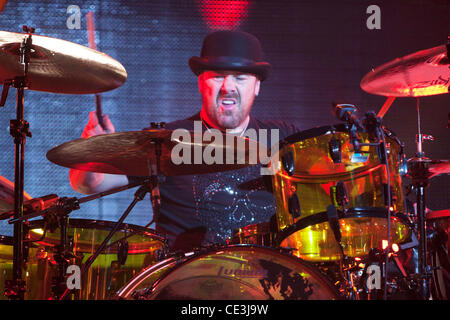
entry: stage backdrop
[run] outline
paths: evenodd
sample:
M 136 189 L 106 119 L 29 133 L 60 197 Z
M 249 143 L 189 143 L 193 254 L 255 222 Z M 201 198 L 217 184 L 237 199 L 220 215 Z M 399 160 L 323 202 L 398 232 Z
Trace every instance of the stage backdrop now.
M 373 68 L 399 57 L 421 50 L 445 44 L 450 31 L 450 6 L 447 0 L 362 1 L 358 0 L 334 1 L 295 1 L 279 0 L 275 1 L 139 0 L 75 0 L 67 1 L 45 0 L 30 0 L 22 2 L 9 1 L 0 14 L 0 30 L 20 32 L 22 24 L 35 27 L 37 34 L 66 40 L 88 46 L 86 14 L 94 12 L 97 48 L 121 62 L 127 70 L 128 78 L 123 86 L 102 94 L 103 109 L 110 117 L 117 131 L 132 131 L 148 127 L 151 121 L 169 121 L 187 117 L 199 111 L 201 104 L 196 78 L 186 63 L 191 56 L 199 55 L 203 37 L 210 31 L 218 29 L 239 29 L 253 33 L 260 39 L 264 50 L 264 57 L 273 67 L 270 77 L 262 83 L 261 93 L 255 102 L 253 114 L 262 119 L 282 119 L 295 122 L 302 130 L 338 122 L 329 109 L 333 101 L 352 103 L 358 107 L 360 116 L 370 109 L 377 112 L 386 101 L 386 97 L 371 95 L 362 91 L 359 84 L 363 76 Z M 25 160 L 25 189 L 33 198 L 55 193 L 62 197 L 82 197 L 71 189 L 68 178 L 68 169 L 50 163 L 46 158 L 46 152 L 56 145 L 79 138 L 88 119 L 88 113 L 95 109 L 94 95 L 65 95 L 27 91 L 25 97 L 25 118 L 30 124 L 32 138 L 27 138 Z M 450 96 L 446 94 L 421 98 L 422 131 L 434 136 L 435 140 L 424 144 L 426 155 L 433 159 L 450 159 L 448 119 Z M 384 122 L 405 144 L 407 158 L 413 157 L 416 151 L 415 138 L 417 131 L 416 100 L 412 98 L 397 98 L 384 118 Z M 117 220 L 132 200 L 135 189 L 83 204 L 80 209 L 70 215 L 74 218 Z M 9 120 L 15 118 L 15 90 L 10 90 L 6 106 L 0 110 L 0 175 L 14 181 L 14 144 L 9 132 Z M 427 191 L 428 207 L 433 210 L 450 208 L 449 177 L 445 175 L 433 179 Z M 152 219 L 152 210 L 148 197 L 139 203 L 126 220 L 130 224 L 144 225 Z M 0 234 L 11 235 L 13 228 L 5 221 L 0 221 Z

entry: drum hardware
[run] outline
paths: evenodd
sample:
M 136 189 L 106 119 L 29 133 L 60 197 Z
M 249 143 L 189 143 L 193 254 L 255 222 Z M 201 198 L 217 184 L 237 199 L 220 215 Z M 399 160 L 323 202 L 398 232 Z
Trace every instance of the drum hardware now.
M 15 148 L 14 214 L 14 234 L 13 279 L 5 282 L 5 292 L 10 300 L 24 300 L 25 283 L 22 278 L 24 227 L 23 221 L 24 187 L 24 165 L 26 136 L 31 138 L 29 123 L 24 120 L 24 89 L 61 93 L 89 93 L 110 90 L 119 86 L 126 80 L 126 71 L 119 63 L 105 55 L 94 50 L 87 51 L 85 47 L 65 41 L 34 35 L 35 28 L 24 26 L 21 28 L 25 33 L 0 32 L 0 82 L 3 86 L 0 102 L 0 106 L 4 106 L 11 86 L 17 88 L 16 119 L 10 121 L 10 133 L 14 140 Z
M 32 52 L 32 35 L 36 29 L 24 26 L 22 31 L 27 32 L 20 45 L 19 52 L 19 63 L 22 68 L 20 75 L 10 79 L 6 79 L 6 84 L 3 88 L 1 106 L 5 104 L 9 88 L 12 84 L 17 90 L 16 119 L 10 121 L 10 133 L 14 140 L 15 148 L 15 184 L 14 189 L 15 193 L 14 210 L 16 219 L 23 216 L 24 170 L 25 147 L 26 137 L 31 137 L 31 133 L 29 129 L 29 123 L 24 120 L 24 90 L 28 85 L 28 73 L 30 60 Z M 5 282 L 5 295 L 12 300 L 23 300 L 26 289 L 25 283 L 22 279 L 23 255 L 23 224 L 21 222 L 14 225 L 14 239 L 13 270 L 13 280 Z
M 81 198 L 69 198 L 65 197 L 59 198 L 57 202 L 47 207 L 43 210 L 35 212 L 31 211 L 20 218 L 14 218 L 8 221 L 10 224 L 22 222 L 38 216 L 44 216 L 45 226 L 42 238 L 45 237 L 46 231 L 49 228 L 54 230 L 56 224 L 60 229 L 60 242 L 58 246 L 57 252 L 54 256 L 58 266 L 58 275 L 55 279 L 54 292 L 56 299 L 66 297 L 68 293 L 66 282 L 66 272 L 69 261 L 75 257 L 70 249 L 71 245 L 67 238 L 67 228 L 68 216 L 72 211 L 80 209 L 80 204 L 97 199 L 101 197 L 119 192 L 144 184 L 142 187 L 148 188 L 146 186 L 150 180 L 146 179 L 138 182 L 131 183 L 125 186 L 114 188 L 110 190 Z M 141 200 L 141 197 L 145 196 L 146 192 L 140 191 L 138 195 L 135 195 L 135 199 L 125 213 L 123 219 L 117 223 L 117 228 L 123 221 L 134 206 L 137 201 Z M 93 263 L 95 259 L 105 247 L 101 245 L 95 256 L 90 257 L 89 264 L 85 265 L 84 272 Z M 105 245 L 110 237 L 104 240 Z M 39 241 L 34 238 L 33 242 Z
M 288 202 L 288 210 L 294 219 L 300 217 L 301 213 L 300 201 L 296 193 L 294 193 L 289 197 Z
M 443 166 L 438 170 L 433 160 L 426 158 L 423 149 L 423 143 L 427 140 L 433 140 L 432 136 L 422 134 L 421 129 L 420 106 L 420 97 L 447 93 L 449 92 L 448 81 L 450 77 L 449 61 L 450 36 L 446 45 L 436 47 L 411 54 L 384 64 L 368 73 L 361 81 L 361 88 L 369 93 L 390 97 L 412 97 L 416 97 L 417 124 L 418 132 L 416 136 L 417 151 L 415 157 L 408 160 L 408 175 L 412 180 L 412 188 L 416 190 L 417 211 L 416 215 L 419 246 L 419 265 L 417 276 L 422 299 L 428 299 L 430 295 L 429 284 L 430 276 L 430 267 L 427 263 L 427 252 L 425 207 L 425 190 L 433 173 L 431 168 L 435 167 L 438 172 L 449 171 L 444 161 Z M 383 114 L 387 111 L 383 105 Z
M 148 192 L 151 192 L 150 188 L 148 183 L 145 183 L 138 188 L 134 195 L 134 199 L 128 207 L 124 212 L 120 218 L 114 225 L 114 226 L 98 248 L 95 252 L 86 262 L 81 270 L 81 279 L 86 273 L 86 272 L 96 259 L 102 251 L 106 248 L 107 244 L 123 222 L 137 203 L 138 202 L 143 200 Z M 63 293 L 59 296 L 59 300 L 64 300 L 70 292 L 71 290 L 66 287 Z M 127 189 L 131 187 L 132 184 L 127 186 Z
M 332 139 L 331 137 L 328 147 L 329 149 L 329 153 L 334 163 L 341 163 L 342 159 L 341 144 L 335 137 L 335 130 L 333 126 L 331 131 L 332 135 Z
M 450 260 L 449 256 L 450 244 L 450 210 L 443 210 L 427 212 L 426 218 L 427 220 L 427 232 L 428 230 L 427 241 L 429 246 L 428 255 L 429 260 L 432 266 L 431 290 L 432 298 L 440 300 L 448 300 L 450 296 Z
M 429 177 L 432 175 L 429 170 L 430 159 L 425 157 L 425 153 L 423 151 L 423 144 L 424 140 L 431 140 L 421 133 L 420 118 L 420 106 L 419 98 L 417 98 L 417 118 L 418 124 L 417 147 L 416 157 L 412 158 L 408 160 L 408 174 L 412 181 L 411 184 L 416 193 L 416 198 L 417 208 L 416 212 L 417 218 L 417 225 L 419 240 L 419 269 L 421 294 L 424 299 L 428 299 L 430 295 L 429 284 L 431 277 L 431 272 L 430 267 L 427 263 L 426 219 L 425 214 L 426 203 L 425 190 L 429 183 Z
M 81 271 L 81 277 L 83 277 L 89 268 L 102 251 L 106 248 L 107 244 L 134 207 L 138 202 L 143 200 L 148 192 L 150 195 L 151 201 L 153 208 L 153 219 L 150 224 L 156 221 L 158 221 L 160 205 L 159 180 L 161 167 L 162 145 L 163 139 L 156 134 L 157 136 L 146 142 L 153 144 L 154 154 L 154 162 L 150 156 L 147 161 L 148 176 L 147 183 L 143 183 L 134 194 L 134 199 L 127 208 L 95 252 L 85 263 Z M 67 288 L 64 293 L 60 296 L 59 300 L 64 300 L 70 291 L 71 290 Z M 123 262 L 123 256 L 121 260 Z M 161 129 L 156 129 L 157 131 Z
M 292 176 L 294 172 L 294 156 L 292 152 L 288 151 L 281 157 L 282 164 L 284 169 L 288 175 Z

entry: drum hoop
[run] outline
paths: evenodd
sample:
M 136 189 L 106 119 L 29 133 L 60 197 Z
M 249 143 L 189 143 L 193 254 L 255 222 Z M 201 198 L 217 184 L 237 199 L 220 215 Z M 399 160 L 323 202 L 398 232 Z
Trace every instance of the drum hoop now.
M 285 138 L 280 141 L 280 149 L 285 146 L 289 145 L 308 139 L 321 136 L 328 133 L 331 134 L 332 131 L 346 133 L 350 130 L 346 130 L 347 124 L 343 123 L 337 123 L 339 124 L 330 125 L 326 126 L 316 127 L 302 131 L 297 132 Z M 382 127 L 386 135 L 397 143 L 398 143 L 401 148 L 401 153 L 403 153 L 403 149 L 404 145 L 395 134 L 393 131 L 385 127 Z M 366 131 L 358 130 L 359 133 L 363 133 Z
M 68 228 L 85 228 L 110 231 L 116 223 L 112 221 L 91 219 L 69 219 L 68 224 Z M 122 223 L 120 228 L 116 231 L 121 231 L 131 233 L 138 235 L 146 235 L 154 237 L 161 242 L 165 242 L 165 237 L 160 234 L 153 229 L 131 224 L 126 223 Z M 29 221 L 28 229 L 32 230 L 36 228 L 42 227 L 44 220 L 40 219 L 38 220 Z
M 171 274 L 177 270 L 182 266 L 190 262 L 195 259 L 204 257 L 212 253 L 230 249 L 243 249 L 249 251 L 256 248 L 275 253 L 280 254 L 294 263 L 303 264 L 313 277 L 325 287 L 330 288 L 331 293 L 335 295 L 337 300 L 341 300 L 343 298 L 337 288 L 330 282 L 328 282 L 324 275 L 311 263 L 286 252 L 281 248 L 275 248 L 252 244 L 234 244 L 230 245 L 215 245 L 192 252 L 190 252 L 191 256 L 180 258 L 172 269 L 156 280 L 151 286 L 150 291 L 152 291 L 165 279 Z
M 326 210 L 309 216 L 299 220 L 294 223 L 283 230 L 278 232 L 274 236 L 274 242 L 275 246 L 280 246 L 283 241 L 294 233 L 310 226 L 317 225 L 315 224 L 323 223 L 328 221 L 328 216 Z M 352 208 L 346 213 L 338 209 L 338 214 L 339 220 L 349 218 L 387 218 L 387 209 L 381 208 L 372 207 L 370 208 Z M 413 227 L 410 221 L 403 213 L 399 212 L 391 212 L 391 217 L 395 217 L 400 219 L 402 223 L 406 225 L 412 232 Z M 413 235 L 411 231 L 409 238 Z

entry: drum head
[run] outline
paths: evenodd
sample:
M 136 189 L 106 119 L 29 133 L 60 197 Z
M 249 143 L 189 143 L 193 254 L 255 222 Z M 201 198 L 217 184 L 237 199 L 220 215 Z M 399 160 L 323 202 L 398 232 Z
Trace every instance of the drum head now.
M 121 288 L 137 274 L 147 267 L 157 262 L 166 248 L 165 240 L 151 229 L 129 224 L 122 224 L 82 277 L 79 290 L 75 291 L 74 298 L 84 300 L 102 300 L 111 298 Z M 57 254 L 60 241 L 60 232 L 59 228 L 52 231 L 46 229 L 44 220 L 30 221 L 28 236 L 33 242 L 45 255 L 41 254 L 42 258 L 36 261 L 30 261 L 29 266 L 31 281 L 35 283 L 38 288 L 30 293 L 29 299 L 47 299 L 52 296 L 51 285 L 52 278 L 58 271 L 58 266 L 54 259 Z M 93 256 L 114 226 L 115 222 L 96 220 L 70 219 L 67 228 L 67 236 L 73 255 L 69 263 L 83 267 L 88 260 Z
M 274 249 L 249 245 L 237 245 L 216 249 L 209 252 L 193 256 L 164 274 L 161 278 L 154 283 L 146 298 L 151 300 L 162 299 L 223 300 L 322 300 L 338 299 L 340 298 L 335 288 L 314 267 L 303 261 L 290 255 L 283 254 Z

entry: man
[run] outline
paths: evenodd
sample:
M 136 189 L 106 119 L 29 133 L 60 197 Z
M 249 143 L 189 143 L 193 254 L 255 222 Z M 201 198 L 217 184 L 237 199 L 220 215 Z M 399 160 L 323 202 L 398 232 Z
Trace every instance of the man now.
M 160 185 L 161 201 L 160 215 L 156 221 L 156 230 L 167 237 L 172 250 L 187 250 L 204 245 L 224 243 L 234 230 L 252 224 L 269 221 L 275 213 L 275 206 L 272 194 L 266 190 L 261 183 L 249 188 L 243 186 L 250 181 L 261 179 L 259 166 L 249 166 L 242 169 L 206 174 L 166 177 L 166 181 Z M 194 131 L 194 121 L 201 121 L 203 130 L 217 129 L 228 134 L 244 136 L 246 131 L 250 129 L 279 130 L 279 139 L 283 138 L 298 131 L 294 126 L 289 126 L 282 122 L 268 121 L 259 121 L 250 115 L 255 97 L 259 94 L 261 82 L 268 76 L 270 65 L 261 60 L 261 47 L 258 39 L 249 33 L 234 31 L 218 31 L 208 35 L 204 40 L 200 57 L 192 57 L 189 61 L 190 68 L 198 77 L 198 85 L 202 100 L 201 112 L 187 119 L 168 123 L 165 128 L 170 130 L 183 129 Z M 87 194 L 102 191 L 128 183 L 133 177 L 70 170 L 70 181 L 74 190 Z M 95 113 L 91 112 L 89 121 L 81 137 L 114 132 L 114 128 L 109 118 L 105 116 L 106 131 L 102 130 L 98 123 Z M 267 148 L 279 141 L 267 141 Z

